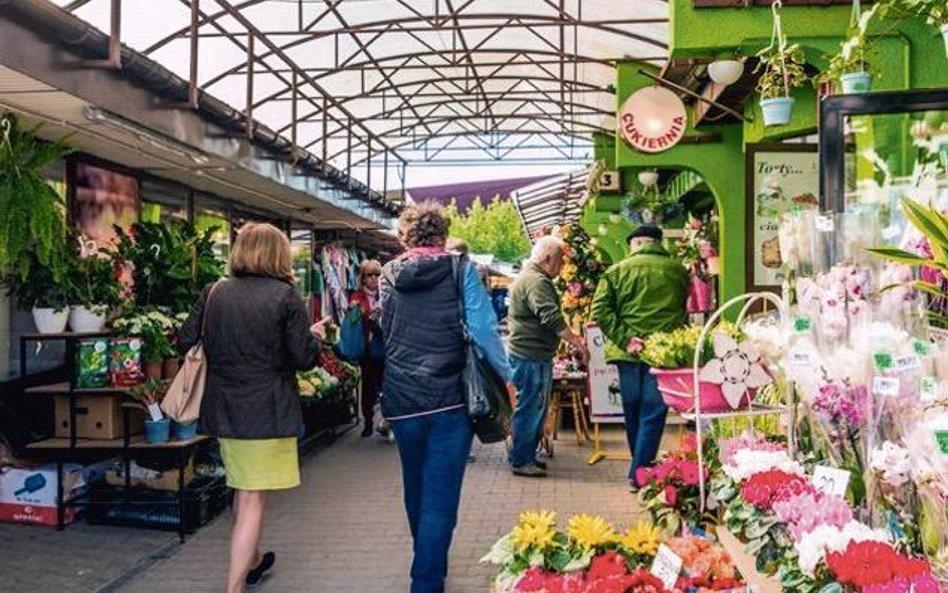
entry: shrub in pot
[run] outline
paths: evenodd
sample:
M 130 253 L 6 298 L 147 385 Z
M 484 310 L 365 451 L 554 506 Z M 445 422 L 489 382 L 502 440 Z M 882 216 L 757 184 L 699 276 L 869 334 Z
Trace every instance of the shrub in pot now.
M 757 86 L 760 97 L 759 103 L 763 116 L 765 126 L 787 125 L 791 119 L 795 100 L 790 95 L 790 91 L 803 85 L 809 80 L 805 70 L 805 58 L 802 48 L 797 44 L 787 46 L 782 42 L 777 46 L 770 46 L 757 53 L 759 63 L 754 72 L 761 73 Z
M 138 308 L 131 306 L 120 315 L 113 323 L 115 329 L 123 335 L 140 337 L 143 343 L 141 352 L 146 377 L 158 379 L 162 378 L 162 368 L 165 360 L 177 356 L 172 339 L 180 322 L 179 318 L 171 317 L 155 307 Z
M 875 14 L 878 6 L 875 6 L 860 15 L 854 14 L 850 35 L 841 45 L 839 53 L 831 58 L 826 70 L 820 80 L 839 81 L 843 94 L 870 92 L 873 75 L 867 58 L 872 54 L 872 45 L 867 33 L 869 23 Z
M 132 388 L 129 392 L 150 414 L 149 420 L 145 421 L 146 437 L 146 442 L 153 444 L 168 442 L 170 438 L 171 423 L 170 419 L 163 417 L 159 409 L 156 416 L 149 411 L 159 406 L 167 390 L 169 383 L 160 379 L 150 378 L 143 383 Z
M 8 282 L 21 308 L 32 311 L 34 321 L 40 333 L 59 333 L 65 330 L 69 313 L 70 289 L 66 278 L 57 279 L 54 271 L 40 261 L 36 254 L 31 254 L 28 260 L 28 268 L 25 276 L 15 276 Z
M 120 303 L 121 288 L 114 260 L 111 253 L 96 246 L 94 242 L 83 242 L 78 256 L 75 261 L 71 271 L 71 285 L 73 296 L 73 304 L 70 308 L 69 324 L 74 332 L 91 332 L 100 331 L 105 325 L 109 311 Z

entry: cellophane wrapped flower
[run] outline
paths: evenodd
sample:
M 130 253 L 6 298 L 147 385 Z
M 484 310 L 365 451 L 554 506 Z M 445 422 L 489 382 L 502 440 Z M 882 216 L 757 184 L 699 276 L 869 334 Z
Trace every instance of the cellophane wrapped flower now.
M 869 391 L 866 385 L 852 385 L 840 384 L 834 381 L 829 381 L 819 388 L 818 393 L 811 404 L 814 410 L 824 417 L 826 421 L 836 426 L 843 425 L 853 430 L 858 430 L 865 420 L 869 405 Z
M 752 475 L 741 487 L 740 494 L 744 501 L 762 510 L 770 510 L 774 503 L 802 493 L 813 493 L 813 487 L 806 479 L 798 475 L 776 470 L 771 470 Z
M 772 508 L 778 520 L 785 524 L 794 541 L 798 541 L 806 534 L 823 525 L 828 525 L 841 528 L 854 519 L 853 511 L 846 500 L 838 496 L 825 494 L 818 492 L 804 492 L 797 495 L 787 497 L 773 503 Z
M 851 542 L 873 541 L 880 542 L 890 542 L 890 537 L 886 530 L 875 530 L 860 522 L 854 520 L 839 528 L 832 525 L 824 524 L 805 534 L 793 545 L 798 555 L 800 568 L 804 574 L 813 576 L 819 563 L 823 560 L 828 553 L 844 551 Z
M 865 591 L 867 587 L 887 586 L 900 581 L 909 585 L 904 591 L 911 591 L 911 584 L 918 580 L 920 586 L 926 586 L 931 576 L 931 567 L 927 560 L 920 558 L 910 558 L 898 552 L 890 544 L 874 541 L 850 542 L 844 551 L 827 553 L 826 562 L 831 572 L 839 583 L 851 585 Z
M 870 460 L 870 468 L 879 474 L 883 482 L 893 487 L 899 487 L 911 480 L 912 467 L 910 455 L 908 450 L 890 441 L 885 441 L 881 447 L 874 450 Z
M 785 473 L 790 473 L 801 476 L 805 474 L 803 466 L 791 458 L 786 450 L 761 450 L 743 449 L 735 452 L 731 457 L 731 462 L 724 465 L 722 470 L 730 479 L 736 482 L 742 482 L 756 474 L 772 470 L 779 470 Z
M 773 452 L 785 450 L 785 446 L 781 444 L 768 441 L 763 437 L 756 433 L 749 433 L 737 437 L 721 440 L 719 444 L 720 454 L 722 464 L 728 466 L 732 466 L 736 464 L 735 458 L 737 453 L 742 450 L 753 451 L 768 451 Z

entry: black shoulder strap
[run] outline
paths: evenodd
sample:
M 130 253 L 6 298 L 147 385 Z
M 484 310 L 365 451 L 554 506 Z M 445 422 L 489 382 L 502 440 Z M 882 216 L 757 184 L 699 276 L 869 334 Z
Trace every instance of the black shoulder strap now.
M 465 335 L 467 337 L 465 301 L 464 297 L 465 293 L 464 286 L 464 268 L 468 261 L 465 255 L 452 256 L 452 269 L 455 285 L 457 290 L 460 318 Z

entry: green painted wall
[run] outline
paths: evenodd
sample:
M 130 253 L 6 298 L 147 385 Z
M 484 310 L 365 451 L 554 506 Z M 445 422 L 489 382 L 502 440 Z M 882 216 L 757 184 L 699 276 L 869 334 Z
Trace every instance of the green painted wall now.
M 756 101 L 751 101 L 745 113 L 749 121 L 742 125 L 703 126 L 700 132 L 689 126 L 688 135 L 717 134 L 721 140 L 710 143 L 683 143 L 668 151 L 654 155 L 636 152 L 615 137 L 598 136 L 595 140 L 595 156 L 605 161 L 608 167 L 621 169 L 625 188 L 632 182 L 640 169 L 651 167 L 693 170 L 702 176 L 715 196 L 720 216 L 722 270 L 721 301 L 744 292 L 745 238 L 745 189 L 744 144 L 773 141 L 815 132 L 817 123 L 817 99 L 815 90 L 808 86 L 793 92 L 797 100 L 793 120 L 789 126 L 763 129 Z M 769 43 L 772 24 L 770 8 L 694 9 L 692 0 L 670 0 L 671 55 L 676 58 L 751 55 Z M 871 30 L 870 34 L 883 34 L 876 42 L 872 67 L 878 72 L 873 86 L 876 90 L 942 87 L 948 86 L 948 69 L 943 41 L 939 32 L 919 19 Z M 782 12 L 783 27 L 790 40 L 804 46 L 808 62 L 818 69 L 825 68 L 827 56 L 836 53 L 849 25 L 850 8 L 846 6 L 828 7 L 785 7 Z M 582 222 L 591 236 L 599 236 L 600 246 L 613 258 L 625 254 L 624 237 L 632 226 L 626 223 L 610 225 L 607 214 L 619 208 L 615 202 L 603 196 L 587 205 Z M 654 83 L 638 70 L 651 67 L 628 61 L 617 66 L 616 98 L 618 107 L 634 91 Z M 876 126 L 872 133 L 878 138 L 903 139 L 903 121 L 891 121 Z M 598 226 L 606 223 L 609 233 L 605 238 L 598 235 Z M 890 158 L 890 166 L 897 165 L 900 159 L 898 153 Z M 861 163 L 856 167 L 865 174 L 867 168 Z

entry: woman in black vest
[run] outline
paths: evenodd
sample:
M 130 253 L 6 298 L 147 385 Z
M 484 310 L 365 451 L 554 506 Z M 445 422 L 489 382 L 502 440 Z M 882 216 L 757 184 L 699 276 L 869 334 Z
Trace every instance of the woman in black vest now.
M 230 258 L 231 278 L 206 288 L 181 329 L 177 345 L 184 352 L 202 339 L 207 362 L 207 376 L 199 423 L 199 432 L 219 439 L 229 487 L 235 489 L 234 517 L 227 593 L 243 593 L 246 584 L 255 585 L 276 560 L 272 552 L 260 555 L 259 544 L 268 491 L 293 488 L 300 483 L 296 436 L 302 423 L 296 372 L 313 368 L 317 363 L 324 330 L 321 324 L 310 326 L 310 314 L 293 285 L 290 245 L 285 233 L 272 225 L 249 223 L 240 230 Z
M 511 374 L 489 297 L 474 266 L 468 262 L 455 273 L 459 259 L 444 249 L 449 223 L 440 206 L 428 203 L 408 207 L 398 221 L 398 234 L 407 252 L 384 267 L 381 284 L 381 323 L 386 345 L 386 363 L 382 394 L 382 411 L 394 431 L 402 465 L 405 505 L 414 544 L 414 558 L 411 570 L 411 593 L 444 593 L 448 553 L 456 521 L 465 466 L 474 437 L 462 395 L 462 371 L 466 360 L 459 304 L 462 283 L 468 334 L 484 351 L 488 361 L 507 382 Z

